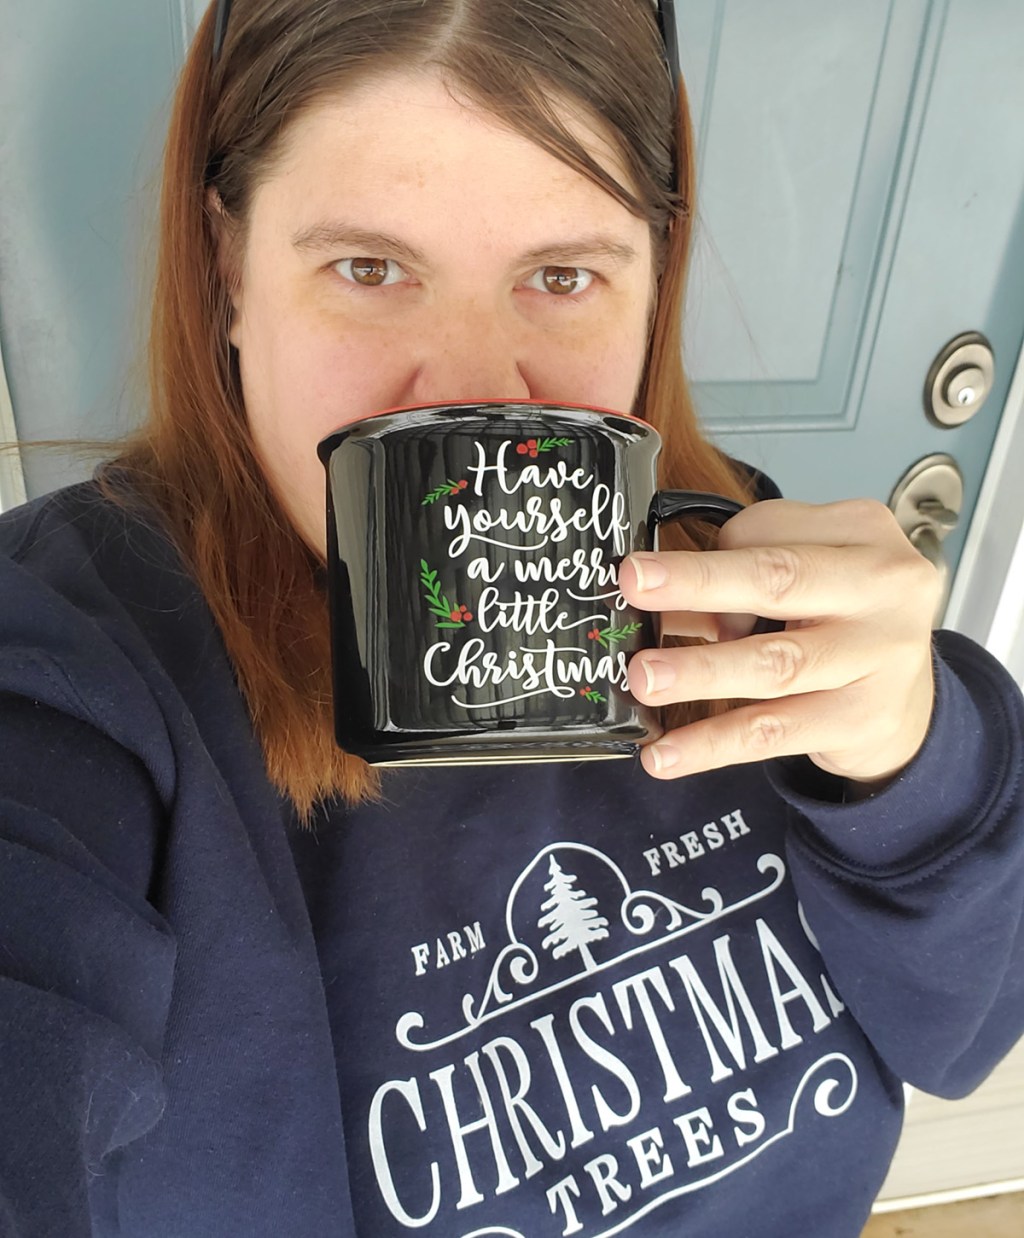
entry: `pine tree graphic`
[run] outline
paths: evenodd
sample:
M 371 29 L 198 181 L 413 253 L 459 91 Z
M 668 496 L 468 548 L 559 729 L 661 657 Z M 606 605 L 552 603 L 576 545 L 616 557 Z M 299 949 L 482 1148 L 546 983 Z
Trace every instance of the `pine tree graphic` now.
M 552 929 L 542 943 L 543 949 L 552 949 L 553 957 L 557 959 L 574 950 L 578 950 L 587 972 L 594 971 L 595 965 L 589 949 L 590 944 L 608 938 L 608 921 L 595 910 L 597 899 L 588 896 L 584 890 L 575 888 L 576 876 L 564 873 L 552 854 L 549 869 L 551 880 L 543 887 L 551 896 L 540 908 L 547 913 L 538 922 L 538 927 Z

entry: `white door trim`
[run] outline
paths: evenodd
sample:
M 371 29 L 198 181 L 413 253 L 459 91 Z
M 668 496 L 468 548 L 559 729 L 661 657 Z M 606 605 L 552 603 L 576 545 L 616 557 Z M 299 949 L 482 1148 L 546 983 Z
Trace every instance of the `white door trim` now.
M 14 445 L 17 441 L 17 433 L 12 402 L 3 364 L 2 350 L 0 350 L 0 513 L 26 501 L 26 490 L 20 452 Z
M 1020 354 L 952 590 L 943 625 L 967 635 L 988 649 L 1024 684 L 1024 474 L 1024 348 Z

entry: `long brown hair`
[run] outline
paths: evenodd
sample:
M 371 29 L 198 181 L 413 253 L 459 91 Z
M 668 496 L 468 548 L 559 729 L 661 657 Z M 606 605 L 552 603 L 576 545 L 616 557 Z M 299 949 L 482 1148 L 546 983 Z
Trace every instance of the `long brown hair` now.
M 306 818 L 316 801 L 336 795 L 351 803 L 380 795 L 378 774 L 364 762 L 333 744 L 329 633 L 322 566 L 287 520 L 258 465 L 247 425 L 236 362 L 228 341 L 231 272 L 217 253 L 218 210 L 243 239 L 251 197 L 280 154 L 288 125 L 302 110 L 368 74 L 432 65 L 484 108 L 590 179 L 650 224 L 660 282 L 647 365 L 635 409 L 663 434 L 660 484 L 749 497 L 731 465 L 699 432 L 681 362 L 681 322 L 694 202 L 694 162 L 687 96 L 670 81 L 648 0 L 235 0 L 223 51 L 212 65 L 213 13 L 208 12 L 193 43 L 176 95 L 165 156 L 157 269 L 149 355 L 151 404 L 148 422 L 124 447 L 104 485 L 112 498 L 124 495 L 111 479 L 126 474 L 156 509 L 197 580 L 219 626 L 265 756 L 268 776 Z M 612 136 L 636 194 L 609 177 L 559 121 L 551 102 L 561 96 L 585 107 Z M 693 545 L 674 529 L 665 544 Z

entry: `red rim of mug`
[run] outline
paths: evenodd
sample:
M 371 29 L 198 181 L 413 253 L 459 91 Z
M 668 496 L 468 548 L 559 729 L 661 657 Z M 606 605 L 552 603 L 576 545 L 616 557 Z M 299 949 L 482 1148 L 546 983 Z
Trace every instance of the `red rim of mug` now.
M 650 431 L 656 432 L 654 426 L 649 422 L 632 414 L 592 405 L 583 405 L 560 401 L 559 402 L 523 399 L 498 400 L 442 401 L 409 406 L 398 406 L 367 415 L 342 424 L 330 433 L 338 433 L 350 427 L 400 413 L 409 413 L 434 409 L 470 409 L 485 406 L 525 406 L 549 409 L 563 409 L 623 418 L 643 426 Z

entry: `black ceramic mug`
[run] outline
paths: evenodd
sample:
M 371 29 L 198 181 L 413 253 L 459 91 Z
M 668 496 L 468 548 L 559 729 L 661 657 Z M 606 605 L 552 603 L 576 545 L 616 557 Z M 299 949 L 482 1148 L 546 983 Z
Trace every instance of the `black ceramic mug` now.
M 742 507 L 725 496 L 655 489 L 660 436 L 649 424 L 628 415 L 575 406 L 501 402 L 403 408 L 348 424 L 318 444 L 327 473 L 328 566 L 333 648 L 336 738 L 340 746 L 376 765 L 461 764 L 626 757 L 663 734 L 657 711 L 636 701 L 627 689 L 627 664 L 634 651 L 660 644 L 657 615 L 628 607 L 618 590 L 618 564 L 632 551 L 656 549 L 658 524 L 687 517 L 723 524 Z

